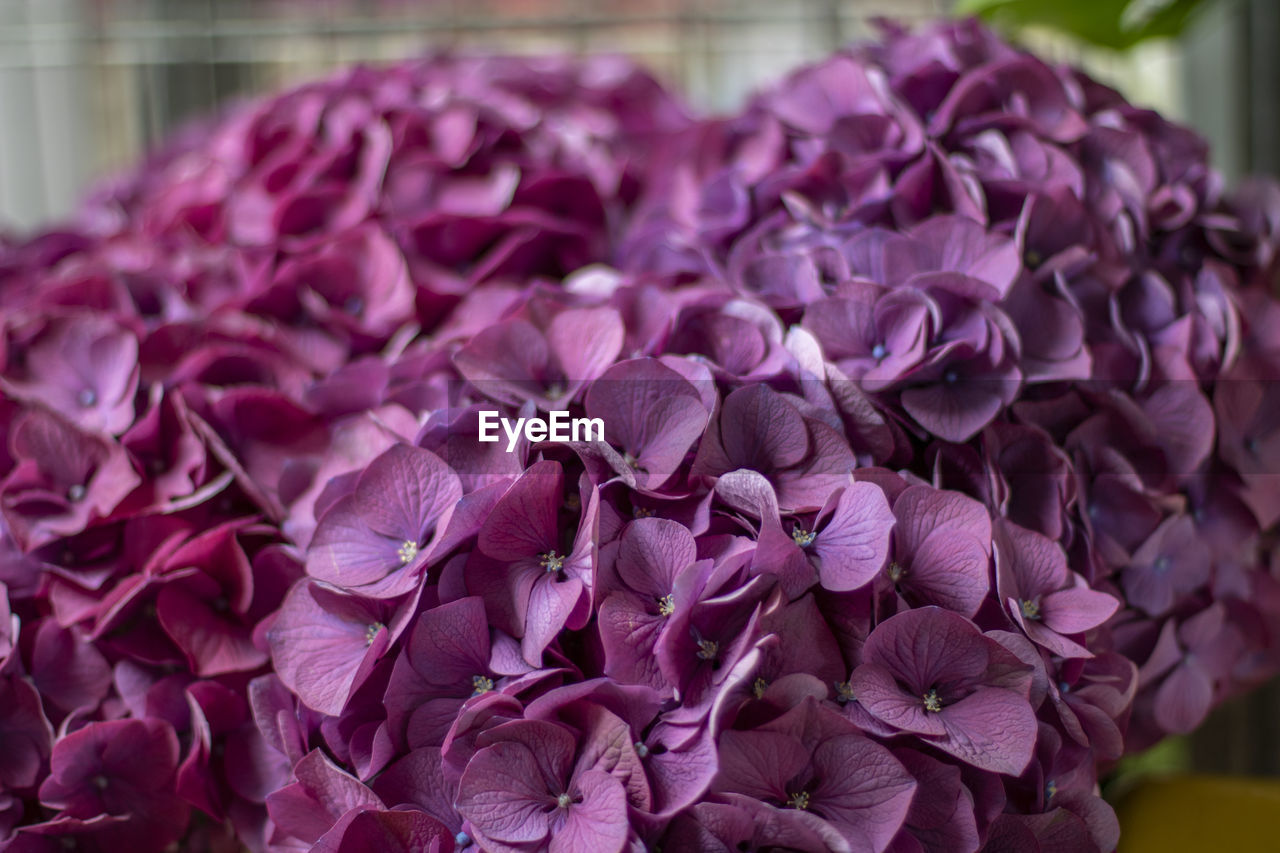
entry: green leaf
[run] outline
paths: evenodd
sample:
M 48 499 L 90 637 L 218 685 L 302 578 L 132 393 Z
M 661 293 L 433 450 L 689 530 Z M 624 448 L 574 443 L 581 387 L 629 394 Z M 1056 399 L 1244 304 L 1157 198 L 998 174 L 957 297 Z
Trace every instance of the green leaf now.
M 1175 37 L 1186 28 L 1194 12 L 1209 0 L 957 0 L 955 10 L 958 15 L 977 15 L 1004 29 L 1035 26 L 1054 29 L 1095 45 L 1122 50 L 1149 39 Z

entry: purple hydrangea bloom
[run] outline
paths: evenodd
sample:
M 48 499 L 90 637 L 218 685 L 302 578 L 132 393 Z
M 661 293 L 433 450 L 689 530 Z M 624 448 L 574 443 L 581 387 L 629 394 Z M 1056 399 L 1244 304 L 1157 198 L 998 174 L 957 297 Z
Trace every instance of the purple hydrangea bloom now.
M 567 728 L 556 723 L 530 720 L 509 723 L 491 730 L 479 740 L 479 748 L 461 778 L 457 802 L 459 810 L 468 821 L 477 840 L 488 849 L 504 852 L 542 844 L 551 852 L 588 849 L 621 853 L 627 838 L 626 790 L 617 778 L 598 766 L 603 757 L 593 759 L 589 738 L 584 744 Z
M 685 527 L 675 522 L 658 518 L 640 518 L 627 525 L 619 539 L 611 575 L 617 579 L 606 587 L 602 576 L 602 598 L 599 608 L 599 630 L 606 661 L 605 674 L 621 682 L 648 684 L 657 689 L 669 686 L 655 655 L 656 648 L 676 609 L 676 589 L 703 586 L 712 569 L 712 561 L 697 561 L 696 540 Z
M 463 494 L 457 475 L 432 452 L 403 445 L 395 445 L 373 460 L 360 476 L 350 494 L 331 504 L 319 519 L 307 556 L 308 575 L 339 587 L 375 597 L 393 597 L 412 591 L 432 554 L 432 538 L 441 519 Z
M 0 681 L 0 697 L 4 698 L 2 721 L 3 741 L 1 741 L 3 760 L 0 764 L 0 782 L 10 789 L 28 788 L 39 780 L 43 764 L 48 758 L 53 745 L 53 730 L 41 707 L 41 694 L 30 681 L 10 674 Z
M 74 819 L 87 820 L 103 815 L 126 818 L 107 830 L 114 843 L 125 845 L 141 844 L 143 849 L 159 848 L 177 838 L 185 828 L 188 808 L 171 788 L 179 756 L 179 743 L 171 725 L 156 719 L 98 721 L 60 739 L 50 757 L 50 774 L 39 786 L 40 801 Z
M 592 383 L 585 396 L 585 410 L 588 416 L 608 419 L 610 441 L 618 444 L 623 453 L 624 470 L 618 473 L 632 475 L 638 488 L 658 489 L 678 471 L 689 451 L 705 430 L 709 414 L 697 389 L 675 370 L 654 359 L 638 359 L 620 362 L 607 370 Z
M 1260 181 L 1226 193 L 1199 138 L 1068 67 L 1048 64 L 970 21 L 900 29 L 793 71 L 723 118 L 695 120 L 649 76 L 622 58 L 446 56 L 347 70 L 193 125 L 129 174 L 100 186 L 65 227 L 0 240 L 0 847 L 8 849 L 496 850 L 1111 850 L 1119 843 L 1115 812 L 1096 794 L 1101 770 L 1124 754 L 1196 726 L 1216 704 L 1280 671 L 1275 402 L 1269 392 L 1280 371 L 1280 189 Z M 604 438 L 480 441 L 481 417 L 529 418 L 557 412 L 604 421 Z
M 770 504 L 762 512 L 759 542 L 754 559 L 761 570 L 777 574 L 790 595 L 812 587 L 815 577 L 823 589 L 840 592 L 861 588 L 876 578 L 885 566 L 895 518 L 882 490 L 873 483 L 855 482 L 831 495 L 822 509 L 807 520 L 805 516 L 792 521 L 788 533 L 779 519 L 776 503 L 768 499 L 767 485 L 760 489 Z
M 413 627 L 402 654 L 397 659 L 388 684 L 385 699 L 388 725 L 394 738 L 414 749 L 442 744 L 462 704 L 469 698 L 494 690 L 501 678 L 490 666 L 491 646 L 483 600 L 469 596 L 422 613 Z
M 467 588 L 482 596 L 495 615 L 495 624 L 522 640 L 522 653 L 530 665 L 539 666 L 544 651 L 563 627 L 582 628 L 588 620 L 594 583 L 596 557 L 592 538 L 598 499 L 592 493 L 579 500 L 579 517 L 562 526 L 561 514 L 564 492 L 564 473 L 557 463 L 547 461 L 531 466 L 505 493 L 486 518 L 476 537 L 478 546 L 467 569 Z
M 996 542 L 997 589 L 1011 617 L 1028 637 L 1054 654 L 1066 658 L 1092 656 L 1088 649 L 1069 638 L 1099 627 L 1118 609 L 1120 602 L 1104 592 L 1091 589 L 1081 577 L 1068 569 L 1066 555 L 1058 545 L 1046 537 L 1001 520 L 998 527 Z
M 310 707 L 331 714 L 339 713 L 356 688 L 362 684 L 392 642 L 392 631 L 398 632 L 401 626 L 393 606 L 382 600 L 346 594 L 312 581 L 301 581 L 290 590 L 268 632 L 274 666 L 282 681 Z
M 1029 762 L 1036 735 L 1034 712 L 1027 699 L 1031 681 L 1029 668 L 995 640 L 984 636 L 971 622 L 956 614 L 934 606 L 902 612 L 880 624 L 869 636 L 863 648 L 863 662 L 853 673 L 848 684 L 855 700 L 868 714 L 897 731 L 912 732 L 924 742 L 982 769 L 1013 775 L 1021 773 Z
M 910 486 L 894 498 L 893 511 L 897 521 L 894 531 L 894 546 L 886 577 L 900 593 L 910 601 L 943 606 L 967 616 L 974 616 L 986 598 L 990 585 L 991 520 L 984 507 L 959 493 L 938 491 L 924 486 Z
M 39 402 L 62 415 L 82 429 L 118 435 L 132 424 L 135 416 L 134 399 L 139 380 L 138 343 L 135 336 L 107 318 L 80 315 L 52 324 L 30 343 L 26 352 L 27 376 L 5 381 L 5 390 L 17 398 Z
M 819 707 L 810 700 L 768 725 L 751 731 L 725 731 L 720 738 L 721 769 L 715 788 L 745 795 L 780 809 L 788 809 L 826 821 L 851 849 L 884 850 L 902 825 L 916 789 L 916 782 L 889 750 L 862 735 L 847 719 Z M 850 767 L 860 768 L 857 773 L 847 772 Z
M 0 488 L 0 504 L 11 533 L 23 548 L 30 549 L 80 532 L 93 522 L 109 516 L 140 481 L 121 446 L 101 436 L 82 431 L 69 422 L 44 409 L 32 409 L 10 426 L 10 441 L 15 464 Z
M 714 477 L 741 468 L 762 473 L 774 487 L 780 507 L 785 511 L 814 510 L 819 509 L 834 490 L 846 482 L 853 461 L 848 447 L 831 427 L 817 419 L 806 418 L 792 402 L 763 384 L 755 384 L 737 390 L 726 397 L 716 420 L 704 436 L 691 472 Z

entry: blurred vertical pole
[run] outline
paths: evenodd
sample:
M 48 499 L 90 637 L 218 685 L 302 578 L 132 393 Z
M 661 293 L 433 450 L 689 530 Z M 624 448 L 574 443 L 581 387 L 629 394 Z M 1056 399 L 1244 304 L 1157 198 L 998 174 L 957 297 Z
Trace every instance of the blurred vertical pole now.
M 1275 48 L 1280 41 L 1280 4 L 1272 0 L 1237 0 L 1213 4 L 1184 40 L 1188 114 L 1192 125 L 1205 134 L 1212 144 L 1215 163 L 1231 186 L 1248 173 L 1263 173 L 1280 178 L 1280 55 Z M 1263 689 L 1230 702 L 1215 711 L 1204 725 L 1190 738 L 1193 767 L 1199 772 L 1280 775 L 1280 685 L 1274 682 Z
M 825 52 L 833 52 L 845 46 L 846 37 L 844 31 L 844 23 L 841 13 L 841 0 L 824 0 L 820 13 L 815 17 L 821 30 L 819 43 L 823 44 Z
M 34 110 L 30 45 L 21 38 L 29 25 L 26 3 L 0 3 L 0 126 L 3 130 L 3 137 L 0 141 L 0 229 L 6 230 L 35 224 L 43 210 L 43 188 L 39 169 L 32 167 L 38 156 L 39 143 L 34 133 Z
M 78 0 L 44 0 L 40 5 L 45 20 L 61 29 L 62 35 L 51 43 L 40 58 L 41 64 L 35 76 L 35 96 L 39 119 L 48 215 L 59 217 L 67 215 L 86 184 L 94 174 L 94 162 L 87 141 L 90 135 L 87 93 L 84 85 L 87 33 L 82 2 Z
M 1247 7 L 1249 50 L 1247 88 L 1249 103 L 1247 120 L 1249 125 L 1248 163 L 1251 171 L 1280 176 L 1280 56 L 1277 52 L 1277 44 L 1280 40 L 1280 5 L 1273 0 L 1249 0 Z
M 1244 83 L 1247 76 L 1247 0 L 1209 3 L 1182 39 L 1185 96 L 1188 120 L 1209 142 L 1214 165 L 1231 185 L 1247 170 L 1247 97 Z
M 65 216 L 92 169 L 91 152 L 87 146 L 87 106 L 81 80 L 80 52 L 85 38 L 79 0 L 10 0 L 0 4 L 0 44 L 5 49 L 0 57 L 0 126 L 5 132 L 0 145 L 0 218 L 10 225 L 29 227 L 49 218 Z

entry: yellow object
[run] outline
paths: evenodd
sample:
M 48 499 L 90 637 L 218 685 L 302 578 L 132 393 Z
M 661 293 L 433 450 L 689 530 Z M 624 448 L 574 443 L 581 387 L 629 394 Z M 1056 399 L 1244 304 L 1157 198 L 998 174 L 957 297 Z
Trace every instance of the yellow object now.
M 1122 830 L 1118 853 L 1217 853 L 1280 853 L 1280 780 L 1242 777 L 1193 776 L 1146 779 L 1121 799 L 1116 808 Z

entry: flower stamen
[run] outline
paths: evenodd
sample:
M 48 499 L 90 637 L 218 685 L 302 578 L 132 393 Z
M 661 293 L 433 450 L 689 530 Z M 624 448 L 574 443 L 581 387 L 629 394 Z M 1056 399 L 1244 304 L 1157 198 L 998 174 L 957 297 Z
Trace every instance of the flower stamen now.
M 397 553 L 400 561 L 402 565 L 406 565 L 416 558 L 419 551 L 419 547 L 417 543 L 411 540 L 405 540 L 400 546 Z
M 476 675 L 472 677 L 472 683 L 474 688 L 472 696 L 479 696 L 491 691 L 495 688 L 493 680 L 483 675 Z
M 756 699 L 762 699 L 768 687 L 768 682 L 762 677 L 757 677 L 753 683 L 752 692 Z
M 1041 619 L 1040 605 L 1038 599 L 1022 599 L 1020 602 L 1021 611 L 1024 618 L 1037 621 Z
M 668 594 L 658 598 L 659 614 L 665 617 L 672 615 L 675 609 L 674 598 L 673 594 Z
M 366 645 L 371 646 L 380 631 L 385 629 L 385 625 L 380 622 L 375 622 L 368 625 L 366 631 Z
M 809 807 L 811 796 L 808 791 L 801 791 L 796 793 L 791 794 L 787 802 L 787 806 L 800 810 L 805 810 Z
M 856 700 L 856 699 L 849 681 L 834 683 L 836 694 L 836 700 L 839 704 L 843 705 Z
M 551 552 L 541 555 L 540 564 L 545 569 L 548 574 L 556 573 L 562 570 L 568 555 L 557 555 L 553 549 Z
M 697 657 L 702 660 L 707 661 L 714 660 L 718 655 L 719 647 L 717 641 L 703 639 L 698 641 L 698 648 Z
M 923 695 L 923 705 L 926 711 L 936 713 L 940 712 L 943 706 L 939 697 L 936 689 L 931 689 Z
M 799 547 L 807 547 L 812 544 L 816 537 L 816 531 L 808 531 L 798 527 L 792 531 L 792 539 Z

